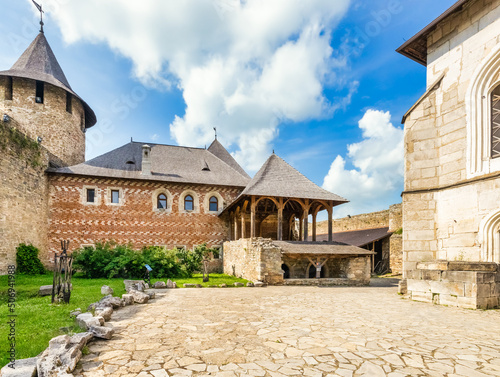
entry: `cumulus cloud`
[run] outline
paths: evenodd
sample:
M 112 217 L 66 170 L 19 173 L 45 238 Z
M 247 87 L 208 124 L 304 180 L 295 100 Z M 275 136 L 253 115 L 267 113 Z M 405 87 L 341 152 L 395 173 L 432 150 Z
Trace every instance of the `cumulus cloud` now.
M 371 109 L 366 111 L 359 123 L 359 127 L 362 131 L 363 141 L 348 145 L 348 152 L 345 158 L 339 155 L 334 160 L 327 175 L 324 179 L 323 188 L 350 199 L 350 203 L 338 207 L 335 211 L 335 217 L 342 217 L 348 214 L 352 215 L 385 209 L 391 204 L 390 200 L 394 200 L 401 192 L 403 185 L 403 130 L 392 125 L 390 112 L 385 112 Z M 350 163 L 353 168 L 346 168 L 346 163 Z
M 81 40 L 106 44 L 133 62 L 133 75 L 145 84 L 163 89 L 175 85 L 182 91 L 186 106 L 185 115 L 176 118 L 170 126 L 171 135 L 180 144 L 201 146 L 209 143 L 213 137 L 212 127 L 217 126 L 221 140 L 226 146 L 235 145 L 235 157 L 250 170 L 256 170 L 270 152 L 272 142 L 283 122 L 296 122 L 329 116 L 338 108 L 346 105 L 357 87 L 355 82 L 348 87 L 350 94 L 331 103 L 323 94 L 325 87 L 338 83 L 337 77 L 346 64 L 345 59 L 333 53 L 330 43 L 335 27 L 347 10 L 350 0 L 185 0 L 181 1 L 149 0 L 140 1 L 102 0 L 71 1 L 63 0 L 46 0 L 44 4 L 58 24 L 66 41 L 70 43 Z

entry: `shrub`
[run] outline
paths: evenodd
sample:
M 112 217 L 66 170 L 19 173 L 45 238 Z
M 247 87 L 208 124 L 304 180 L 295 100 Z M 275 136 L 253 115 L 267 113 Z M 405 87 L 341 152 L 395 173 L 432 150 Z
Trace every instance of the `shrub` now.
M 87 246 L 75 251 L 73 254 L 73 267 L 83 273 L 86 278 L 106 278 L 109 274 L 109 270 L 106 269 L 113 259 L 113 244 L 109 242 L 104 243 L 96 243 L 95 246 Z
M 32 245 L 26 245 L 23 243 L 16 248 L 16 252 L 17 272 L 21 274 L 26 274 L 30 275 L 43 274 L 45 273 L 45 269 L 38 256 L 39 254 L 39 249 Z
M 176 277 L 188 277 L 189 274 L 185 266 L 180 263 L 177 250 L 169 250 L 163 247 L 153 246 L 143 248 L 142 252 L 145 260 L 146 260 L 153 270 L 152 275 L 157 278 Z

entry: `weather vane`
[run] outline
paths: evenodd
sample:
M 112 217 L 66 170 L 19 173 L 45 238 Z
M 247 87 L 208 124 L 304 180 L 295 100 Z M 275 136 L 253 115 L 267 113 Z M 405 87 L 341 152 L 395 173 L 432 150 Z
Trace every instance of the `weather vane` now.
M 44 12 L 41 5 L 40 5 L 33 0 L 32 1 L 40 13 L 40 26 L 41 24 L 40 32 L 43 33 L 44 33 L 43 26 L 44 26 L 43 19 L 43 14 Z
M 215 134 L 215 138 L 217 141 L 217 128 L 215 127 L 213 127 Z

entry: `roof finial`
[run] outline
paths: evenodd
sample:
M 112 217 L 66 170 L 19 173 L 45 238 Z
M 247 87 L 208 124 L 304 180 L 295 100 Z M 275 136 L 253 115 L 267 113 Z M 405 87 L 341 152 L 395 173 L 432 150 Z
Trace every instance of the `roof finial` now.
M 213 127 L 215 134 L 215 140 L 217 140 L 217 128 L 215 127 Z
M 40 27 L 41 25 L 40 32 L 43 33 L 44 33 L 43 26 L 44 26 L 43 19 L 43 15 L 44 11 L 42 10 L 42 6 L 37 3 L 33 0 L 32 1 L 37 8 L 40 13 Z

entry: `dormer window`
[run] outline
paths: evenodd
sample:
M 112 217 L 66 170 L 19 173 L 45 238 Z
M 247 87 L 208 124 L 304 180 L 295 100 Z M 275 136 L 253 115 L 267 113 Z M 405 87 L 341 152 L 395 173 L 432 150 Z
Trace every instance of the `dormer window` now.
M 496 85 L 498 86 L 492 91 L 491 96 L 491 157 L 496 158 L 500 157 L 500 85 Z
M 45 103 L 44 102 L 44 82 L 40 81 L 36 81 L 36 87 L 35 102 L 41 104 Z
M 192 196 L 191 195 L 187 195 L 184 199 L 184 209 L 187 211 L 193 211 L 194 209 L 194 200 Z

